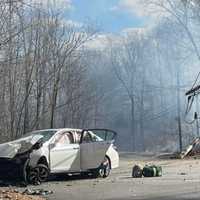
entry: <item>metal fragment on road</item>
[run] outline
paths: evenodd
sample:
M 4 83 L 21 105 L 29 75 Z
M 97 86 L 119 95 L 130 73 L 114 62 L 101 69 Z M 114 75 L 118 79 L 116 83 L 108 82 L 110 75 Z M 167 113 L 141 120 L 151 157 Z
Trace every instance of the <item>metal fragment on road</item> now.
M 30 188 L 26 189 L 23 193 L 23 194 L 32 195 L 40 195 L 44 196 L 48 195 L 53 194 L 53 191 L 49 190 L 39 189 L 31 189 Z

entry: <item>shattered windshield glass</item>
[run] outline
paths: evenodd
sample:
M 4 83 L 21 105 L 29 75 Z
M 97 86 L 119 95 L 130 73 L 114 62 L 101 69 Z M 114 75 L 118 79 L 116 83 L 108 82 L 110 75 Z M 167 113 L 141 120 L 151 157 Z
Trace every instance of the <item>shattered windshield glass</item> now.
M 40 135 L 44 137 L 42 139 L 44 143 L 45 142 L 46 142 L 58 131 L 56 130 L 47 130 L 45 131 L 36 131 L 28 133 L 22 136 L 22 138 L 24 138 L 30 136 Z

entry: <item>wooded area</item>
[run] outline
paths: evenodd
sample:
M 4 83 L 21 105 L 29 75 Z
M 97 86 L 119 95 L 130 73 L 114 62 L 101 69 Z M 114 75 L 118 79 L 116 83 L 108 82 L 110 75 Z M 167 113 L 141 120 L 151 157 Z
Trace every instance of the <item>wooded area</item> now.
M 80 128 L 92 128 L 101 127 L 110 128 L 119 132 L 118 143 L 121 149 L 134 151 L 155 150 L 169 150 L 181 148 L 197 134 L 196 125 L 190 122 L 194 122 L 192 112 L 186 116 L 185 112 L 187 105 L 187 100 L 184 93 L 199 83 L 198 77 L 200 58 L 200 29 L 199 0 L 161 0 L 141 1 L 145 8 L 150 8 L 157 16 L 161 16 L 153 26 L 146 28 L 131 29 L 119 34 L 104 34 L 92 23 L 78 25 L 68 23 L 66 14 L 62 13 L 60 9 L 56 9 L 56 2 L 49 4 L 36 3 L 20 0 L 0 0 L 0 6 L 0 83 L 1 87 L 0 94 L 0 129 L 1 141 L 9 140 L 20 136 L 27 132 L 38 129 L 63 127 Z M 100 48 L 91 45 L 99 40 L 104 46 Z

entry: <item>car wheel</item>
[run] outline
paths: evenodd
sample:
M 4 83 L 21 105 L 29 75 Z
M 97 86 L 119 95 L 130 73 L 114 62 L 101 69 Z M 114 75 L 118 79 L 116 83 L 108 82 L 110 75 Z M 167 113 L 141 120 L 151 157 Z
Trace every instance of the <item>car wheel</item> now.
M 93 173 L 94 177 L 98 177 L 105 178 L 109 176 L 111 169 L 110 162 L 108 158 L 106 157 L 105 157 L 103 162 L 102 163 L 99 168 L 95 169 Z
M 38 164 L 37 166 L 38 170 L 38 178 L 40 182 L 44 182 L 47 181 L 47 180 L 49 176 L 49 169 L 46 165 L 42 164 Z
M 38 164 L 37 166 L 33 168 L 29 168 L 27 175 L 28 182 L 32 184 L 41 184 L 39 183 L 44 182 L 48 179 L 49 175 L 49 170 L 47 166 L 43 164 Z
M 37 184 L 39 184 L 38 173 L 38 169 L 37 168 L 33 168 L 29 167 L 27 171 L 27 178 L 26 178 L 28 183 L 36 185 Z

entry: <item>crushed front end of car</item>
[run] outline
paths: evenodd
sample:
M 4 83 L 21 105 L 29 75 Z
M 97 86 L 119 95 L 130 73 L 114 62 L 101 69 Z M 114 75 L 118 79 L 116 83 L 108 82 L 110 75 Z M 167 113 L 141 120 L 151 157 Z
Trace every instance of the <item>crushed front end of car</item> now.
M 36 137 L 29 137 L 2 144 L 0 144 L 0 179 L 5 180 L 5 179 L 12 180 L 22 180 L 26 182 L 27 182 L 27 173 L 29 172 L 29 168 L 30 154 L 35 150 L 39 149 L 42 145 L 42 136 Z

